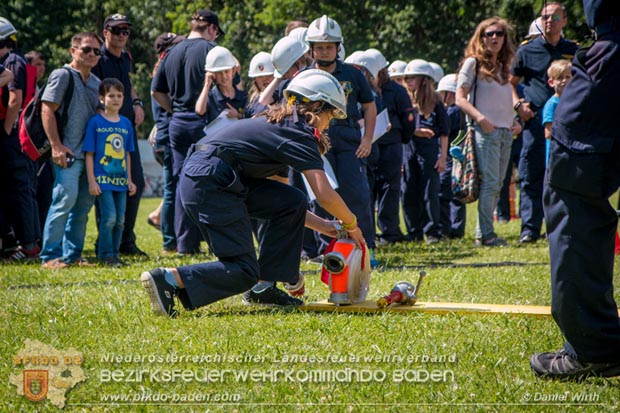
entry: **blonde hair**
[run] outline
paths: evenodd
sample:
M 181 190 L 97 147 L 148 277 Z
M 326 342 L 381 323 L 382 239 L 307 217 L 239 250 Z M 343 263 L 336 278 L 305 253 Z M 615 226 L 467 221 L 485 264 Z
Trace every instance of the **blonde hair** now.
M 421 75 L 414 75 L 421 78 L 420 84 L 415 91 L 407 87 L 407 91 L 410 97 L 413 107 L 424 116 L 430 115 L 434 110 L 436 104 L 439 99 L 439 97 L 435 91 L 434 80 L 427 76 Z
M 320 122 L 318 114 L 324 111 L 322 102 L 313 102 L 307 103 L 303 102 L 299 102 L 294 105 L 282 104 L 271 105 L 264 113 L 269 123 L 282 123 L 285 118 L 293 116 L 294 108 L 297 112 L 297 115 L 302 118 L 305 118 L 308 125 L 316 128 Z M 331 146 L 328 134 L 321 131 L 317 139 L 319 153 L 323 155 L 330 149 Z
M 558 59 L 553 61 L 547 70 L 547 74 L 549 79 L 557 80 L 564 74 L 568 71 L 570 71 L 572 65 L 570 61 L 566 59 Z
M 479 23 L 469 41 L 464 53 L 464 57 L 461 66 L 466 59 L 470 57 L 474 57 L 478 63 L 478 67 L 479 75 L 485 79 L 492 79 L 501 84 L 506 84 L 509 79 L 509 70 L 511 62 L 515 54 L 515 47 L 512 39 L 513 35 L 513 27 L 504 19 L 494 16 Z M 492 55 L 486 47 L 483 40 L 486 29 L 493 25 L 500 26 L 505 33 L 502 47 L 498 53 L 496 61 L 492 60 Z M 500 75 L 498 77 L 498 70 Z

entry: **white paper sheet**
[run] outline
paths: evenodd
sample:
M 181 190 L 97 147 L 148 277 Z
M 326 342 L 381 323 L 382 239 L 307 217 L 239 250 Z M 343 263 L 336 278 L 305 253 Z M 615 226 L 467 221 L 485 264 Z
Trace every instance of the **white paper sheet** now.
M 377 115 L 372 143 L 376 141 L 381 137 L 388 131 L 391 126 L 387 109 L 384 109 Z M 364 128 L 361 128 L 361 135 L 364 136 Z

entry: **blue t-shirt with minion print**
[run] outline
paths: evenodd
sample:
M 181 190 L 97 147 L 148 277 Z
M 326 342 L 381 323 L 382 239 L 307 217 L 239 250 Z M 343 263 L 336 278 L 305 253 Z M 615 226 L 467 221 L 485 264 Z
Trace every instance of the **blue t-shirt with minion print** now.
M 135 150 L 133 143 L 133 128 L 129 119 L 121 115 L 119 122 L 111 122 L 105 118 L 100 113 L 90 119 L 87 125 L 83 148 L 83 152 L 94 152 L 94 175 L 102 191 L 127 191 L 128 187 L 127 164 L 128 153 Z

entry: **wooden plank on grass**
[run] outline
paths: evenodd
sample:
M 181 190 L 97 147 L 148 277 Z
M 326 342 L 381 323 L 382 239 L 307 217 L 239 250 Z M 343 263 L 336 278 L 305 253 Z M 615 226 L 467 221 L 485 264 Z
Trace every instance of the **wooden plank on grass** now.
M 541 316 L 550 316 L 550 306 L 511 305 L 466 303 L 436 302 L 417 302 L 414 306 L 400 305 L 393 305 L 386 308 L 379 308 L 375 301 L 368 300 L 362 303 L 357 304 L 337 306 L 326 301 L 308 303 L 298 308 L 304 311 L 331 312 L 351 312 L 356 313 L 379 312 L 387 311 L 392 312 L 406 313 L 415 312 L 424 312 L 446 314 L 444 313 L 507 314 L 511 314 Z

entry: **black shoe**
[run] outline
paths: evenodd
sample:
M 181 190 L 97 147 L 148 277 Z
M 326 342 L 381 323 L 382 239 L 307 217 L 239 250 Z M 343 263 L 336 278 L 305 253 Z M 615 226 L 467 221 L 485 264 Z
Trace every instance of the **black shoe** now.
M 145 252 L 141 250 L 134 244 L 135 245 L 121 246 L 119 250 L 119 251 L 121 255 L 135 256 L 139 256 L 148 257 L 148 256 Z
M 270 306 L 299 306 L 303 304 L 302 300 L 293 297 L 278 288 L 274 285 L 273 285 L 259 293 L 249 290 L 243 294 L 243 301 L 245 305 L 256 304 Z
M 101 259 L 101 263 L 104 265 L 111 267 L 121 267 L 125 265 L 125 264 L 120 258 L 116 257 L 109 257 Z
M 177 312 L 174 307 L 175 306 L 174 297 L 178 289 L 169 284 L 165 279 L 163 268 L 157 268 L 141 274 L 141 279 L 142 285 L 145 289 L 151 301 L 151 304 L 154 312 L 160 315 L 168 315 L 170 318 L 176 316 Z
M 609 377 L 620 376 L 620 362 L 612 363 L 583 363 L 575 359 L 563 349 L 557 352 L 538 353 L 533 355 L 530 360 L 530 366 L 535 375 L 542 378 L 553 379 L 564 381 L 581 381 L 591 376 L 602 377 Z
M 526 234 L 521 236 L 518 242 L 519 245 L 530 244 L 535 243 L 537 239 L 532 236 L 528 234 Z

